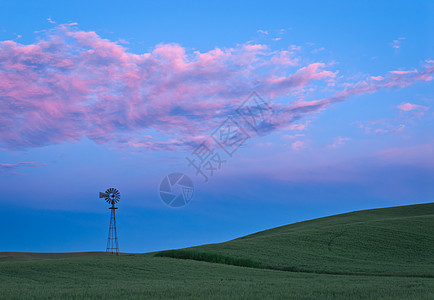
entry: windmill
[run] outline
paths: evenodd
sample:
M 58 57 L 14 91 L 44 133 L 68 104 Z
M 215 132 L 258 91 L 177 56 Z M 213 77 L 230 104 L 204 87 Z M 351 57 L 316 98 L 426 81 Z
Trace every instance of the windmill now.
M 107 243 L 106 252 L 109 253 L 119 255 L 119 248 L 117 232 L 116 225 L 116 221 L 115 210 L 118 209 L 115 205 L 120 199 L 120 194 L 118 190 L 114 188 L 108 188 L 105 193 L 99 192 L 99 198 L 105 198 L 106 202 L 112 205 L 108 208 L 111 210 L 111 216 L 110 221 L 108 238 Z

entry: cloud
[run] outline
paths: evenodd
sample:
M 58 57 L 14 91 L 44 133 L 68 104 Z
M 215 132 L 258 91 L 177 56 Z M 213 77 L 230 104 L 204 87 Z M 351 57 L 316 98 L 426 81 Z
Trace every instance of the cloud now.
M 177 43 L 155 45 L 149 52 L 141 54 L 130 53 L 124 46 L 101 37 L 93 31 L 79 31 L 74 22 L 46 31 L 35 43 L 26 45 L 11 41 L 0 41 L 0 147 L 6 149 L 22 149 L 66 142 L 74 142 L 86 137 L 98 143 L 149 150 L 163 150 L 174 151 L 195 145 L 212 129 L 219 125 L 254 90 L 267 99 L 282 97 L 290 100 L 293 93 L 306 90 L 317 91 L 323 82 L 336 78 L 338 71 L 329 70 L 327 63 L 315 62 L 304 63 L 303 59 L 286 50 L 272 50 L 268 45 L 247 43 L 231 48 L 216 48 L 207 52 L 189 51 Z M 415 82 L 432 80 L 433 66 L 429 64 L 422 69 L 406 74 L 388 73 L 382 81 L 368 79 L 346 85 L 345 90 L 335 90 L 331 96 L 317 100 L 283 103 L 270 103 L 274 112 L 273 117 L 264 129 L 270 131 L 290 125 L 306 115 L 320 111 L 335 102 L 344 101 L 351 96 L 374 92 L 382 88 L 396 88 L 408 86 Z
M 246 43 L 233 48 L 216 48 L 204 53 L 197 51 L 189 53 L 179 44 L 160 44 L 150 51 L 141 55 L 130 53 L 121 45 L 102 38 L 94 32 L 79 31 L 71 24 L 58 26 L 33 44 L 25 45 L 10 41 L 0 42 L 0 126 L 1 147 L 9 149 L 18 149 L 42 146 L 56 143 L 77 141 L 86 136 L 98 143 L 112 142 L 122 145 L 132 145 L 157 150 L 166 149 L 171 150 L 188 143 L 195 136 L 203 135 L 230 113 L 257 86 L 266 98 L 276 87 L 280 93 L 306 85 L 313 81 L 329 76 L 332 72 L 322 70 L 323 64 L 314 63 L 301 68 L 292 75 L 276 78 L 275 73 L 294 65 L 287 51 L 270 51 L 267 45 Z M 165 136 L 166 140 L 150 138 L 148 131 L 153 131 L 153 136 Z
M 383 134 L 390 133 L 395 133 L 402 132 L 406 127 L 406 125 L 402 124 L 400 124 L 400 125 L 394 128 L 390 128 L 386 129 L 382 128 L 378 128 L 374 130 L 375 133 L 379 133 Z
M 401 70 L 389 71 L 390 73 L 395 74 L 401 75 L 406 74 L 417 73 L 417 72 L 416 68 L 415 70 L 410 70 L 404 71 L 406 70 Z
M 306 125 L 307 124 L 291 124 L 287 126 L 283 129 L 294 130 L 301 130 L 305 129 Z
M 270 33 L 266 30 L 257 30 L 257 32 L 265 35 L 268 35 Z
M 0 163 L 0 171 L 11 171 L 19 167 L 24 166 L 29 166 L 33 167 L 38 166 L 42 166 L 46 164 L 42 164 L 34 162 L 19 162 L 17 163 Z
M 358 129 L 363 129 L 365 134 L 387 134 L 398 133 L 403 131 L 409 127 L 409 118 L 383 118 L 381 119 L 370 120 L 365 122 L 355 122 L 352 124 L 357 124 Z
M 299 134 L 289 135 L 286 134 L 282 135 L 283 140 L 284 139 L 289 139 L 287 140 L 294 139 L 299 137 L 303 137 L 306 135 L 304 134 Z
M 396 107 L 400 110 L 403 111 L 423 110 L 427 110 L 428 108 L 428 107 L 416 104 L 413 104 L 408 102 L 406 103 L 402 103 Z
M 325 50 L 325 47 L 321 47 L 319 48 L 314 49 L 310 52 L 314 54 L 317 53 L 318 53 Z
M 401 46 L 401 41 L 407 39 L 404 37 L 399 37 L 399 38 L 393 41 L 392 43 L 392 47 L 396 49 L 399 49 Z
M 50 17 L 46 19 L 48 20 L 47 21 L 52 24 L 53 24 L 57 23 L 50 18 Z
M 291 144 L 293 145 L 291 145 L 293 150 L 298 151 L 306 148 L 305 142 L 301 141 L 296 141 Z
M 346 144 L 344 143 L 350 140 L 350 138 L 346 137 L 342 137 L 340 136 L 336 138 L 332 144 L 327 145 L 328 148 L 335 148 L 341 145 L 342 145 Z

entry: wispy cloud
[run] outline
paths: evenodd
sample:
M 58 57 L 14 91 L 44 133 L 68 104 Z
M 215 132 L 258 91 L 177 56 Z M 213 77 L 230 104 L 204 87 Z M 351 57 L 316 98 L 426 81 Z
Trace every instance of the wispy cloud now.
M 383 133 L 381 134 L 388 133 L 393 133 L 402 132 L 406 127 L 406 125 L 404 124 L 400 124 L 396 127 L 388 128 L 387 129 L 383 128 L 378 128 L 373 131 L 376 133 Z
M 340 136 L 338 137 L 334 140 L 332 144 L 327 145 L 328 148 L 335 148 L 341 145 L 344 145 L 346 142 L 350 140 L 350 138 L 348 137 L 344 137 Z
M 393 118 L 395 119 L 387 118 L 371 120 L 364 122 L 356 122 L 352 124 L 357 124 L 358 128 L 363 130 L 365 134 L 392 134 L 401 132 L 408 128 L 408 124 L 404 124 L 408 121 L 402 118 Z
M 291 145 L 293 150 L 298 151 L 306 148 L 306 145 L 304 141 L 296 140 L 298 141 L 294 141 Z
M 400 70 L 390 71 L 390 73 L 395 74 L 402 75 L 406 74 L 417 73 L 417 72 L 416 68 L 415 70 Z
M 401 46 L 401 42 L 407 38 L 404 37 L 400 37 L 398 38 L 392 42 L 392 47 L 396 49 L 399 49 Z
M 323 47 L 318 48 L 314 49 L 310 52 L 314 54 L 317 53 L 318 53 L 325 50 L 325 48 Z
M 16 163 L 0 163 L 0 171 L 6 172 L 4 171 L 10 171 L 14 170 L 19 167 L 26 166 L 34 167 L 39 166 L 45 166 L 45 164 L 38 163 L 34 162 L 20 162 Z
M 429 108 L 426 106 L 420 105 L 407 102 L 408 103 L 402 103 L 396 107 L 402 111 L 407 111 L 422 110 L 426 110 Z

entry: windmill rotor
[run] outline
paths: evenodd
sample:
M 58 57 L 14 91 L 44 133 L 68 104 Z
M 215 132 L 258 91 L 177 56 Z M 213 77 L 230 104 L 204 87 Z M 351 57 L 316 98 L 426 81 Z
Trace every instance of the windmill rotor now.
M 100 198 L 105 198 L 106 202 L 111 203 L 109 204 L 114 204 L 120 201 L 120 193 L 117 189 L 113 188 L 108 188 L 105 193 L 101 193 L 99 194 Z

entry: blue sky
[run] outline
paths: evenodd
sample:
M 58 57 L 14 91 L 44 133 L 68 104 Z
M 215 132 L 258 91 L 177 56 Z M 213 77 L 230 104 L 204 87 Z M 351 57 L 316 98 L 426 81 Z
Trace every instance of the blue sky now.
M 113 185 L 122 192 L 117 215 L 121 252 L 142 252 L 223 241 L 257 231 L 306 219 L 355 210 L 434 201 L 434 155 L 433 23 L 434 5 L 428 1 L 344 1 L 248 1 L 211 3 L 192 1 L 109 1 L 88 3 L 84 1 L 0 1 L 0 198 L 0 225 L 4 230 L 0 251 L 71 251 L 104 250 L 109 220 L 108 205 L 96 196 Z M 205 184 L 184 159 L 247 98 L 253 90 L 269 102 L 274 112 L 263 132 L 248 131 L 251 137 Z M 159 199 L 158 188 L 161 180 L 170 172 L 182 172 L 191 177 L 195 185 L 194 198 L 184 207 L 176 209 L 167 206 Z

